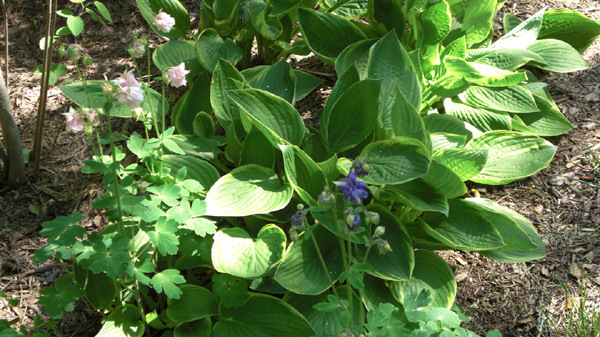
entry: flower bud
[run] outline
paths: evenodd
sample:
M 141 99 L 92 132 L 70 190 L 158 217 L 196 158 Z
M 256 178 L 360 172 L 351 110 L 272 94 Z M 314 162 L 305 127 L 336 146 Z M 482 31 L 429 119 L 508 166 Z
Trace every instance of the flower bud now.
M 139 58 L 143 57 L 146 51 L 146 45 L 142 43 L 141 43 L 139 39 L 138 41 L 134 41 L 128 51 L 133 58 Z
M 374 212 L 367 212 L 367 214 L 366 214 L 368 219 L 371 224 L 378 225 L 380 222 L 380 216 L 378 213 Z
M 381 238 L 377 246 L 377 247 L 381 255 L 383 255 L 387 253 L 392 252 L 392 249 L 388 241 Z
M 324 207 L 328 205 L 332 199 L 332 195 L 329 191 L 327 186 L 325 186 L 324 189 L 324 191 L 319 195 L 318 200 L 318 205 L 322 207 Z
M 304 205 L 302 204 L 298 204 L 297 206 L 297 210 L 300 211 L 304 210 Z
M 289 232 L 289 236 L 291 241 L 293 242 L 297 242 L 299 238 L 299 235 L 297 231 L 293 228 L 291 228 Z
M 139 121 L 144 120 L 144 112 L 143 108 L 139 107 L 132 109 L 132 115 L 135 119 Z
M 357 177 L 362 178 L 365 176 L 369 174 L 370 169 L 367 163 L 361 161 L 358 157 L 354 162 L 354 173 L 355 171 Z
M 111 83 L 107 81 L 103 83 L 102 90 L 103 94 L 108 97 L 112 95 L 114 90 L 114 89 Z
M 84 125 L 84 127 L 83 131 L 85 135 L 89 138 L 91 138 L 93 135 L 93 129 L 91 125 Z
M 58 48 L 58 52 L 60 57 L 63 57 L 67 51 L 64 43 L 61 43 Z
M 141 194 L 142 194 L 146 193 L 148 185 L 148 183 L 144 181 L 138 181 L 137 184 L 138 193 Z
M 385 233 L 385 227 L 381 226 L 377 226 L 374 232 L 373 237 L 375 239 L 380 237 L 384 235 Z
M 353 213 L 352 209 L 349 209 L 346 211 L 345 222 L 350 232 L 357 232 L 360 227 L 360 221 L 361 221 L 359 216 L 354 214 Z
M 99 117 L 98 113 L 96 109 L 89 109 L 85 111 L 86 117 L 90 125 L 95 127 L 99 125 Z
M 88 67 L 93 64 L 93 60 L 90 55 L 86 53 L 82 57 L 82 63 L 84 67 Z

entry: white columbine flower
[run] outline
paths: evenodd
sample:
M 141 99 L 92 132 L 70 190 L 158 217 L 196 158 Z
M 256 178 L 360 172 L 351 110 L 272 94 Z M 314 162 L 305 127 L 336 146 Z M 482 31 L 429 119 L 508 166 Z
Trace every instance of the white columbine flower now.
M 174 25 L 175 25 L 175 20 L 173 17 L 166 13 L 162 11 L 162 8 L 153 20 L 152 24 L 156 26 L 158 30 L 159 30 L 165 33 L 169 33 Z
M 187 85 L 186 77 L 185 77 L 190 71 L 185 69 L 185 64 L 181 62 L 178 66 L 169 68 L 167 72 L 168 78 L 168 83 L 175 87 L 178 87 Z
M 70 131 L 75 133 L 83 131 L 84 126 L 83 125 L 83 118 L 81 114 L 77 111 L 71 107 L 68 113 L 64 113 L 63 115 L 65 116 L 66 120 L 66 131 Z
M 117 78 L 116 82 L 120 87 L 119 92 L 116 97 L 122 103 L 133 109 L 140 106 L 144 99 L 143 90 L 141 89 L 141 85 L 137 80 L 133 74 L 133 69 L 132 69 L 122 74 Z

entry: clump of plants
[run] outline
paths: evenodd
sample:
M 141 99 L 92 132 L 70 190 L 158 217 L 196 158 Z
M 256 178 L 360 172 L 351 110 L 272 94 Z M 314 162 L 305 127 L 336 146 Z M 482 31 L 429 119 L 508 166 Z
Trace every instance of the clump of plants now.
M 134 40 L 130 52 L 135 60 L 145 56 L 163 75 L 140 82 L 143 70 L 136 67 L 107 80 L 85 79 L 59 88 L 79 106 L 69 113 L 67 127 L 73 131 L 83 130 L 94 145 L 95 157 L 84 162 L 83 173 L 102 174 L 106 193 L 93 203 L 111 221 L 101 233 L 88 233 L 79 224 L 81 214 L 60 217 L 44 224 L 41 233 L 49 244 L 35 253 L 35 262 L 42 263 L 53 257 L 65 261 L 69 273 L 41 292 L 40 302 L 51 317 L 58 319 L 82 297 L 106 316 L 99 336 L 409 336 L 475 336 L 459 326 L 464 317 L 452 311 L 457 285 L 451 267 L 434 251 L 452 249 L 473 251 L 506 264 L 544 258 L 545 248 L 534 226 L 525 217 L 488 199 L 468 197 L 467 181 L 498 186 L 527 177 L 548 166 L 557 148 L 542 137 L 561 134 L 572 128 L 531 70 L 574 71 L 588 67 L 580 55 L 600 33 L 600 24 L 567 10 L 542 11 L 523 22 L 508 15 L 503 38 L 493 41 L 492 19 L 503 1 L 318 1 L 283 0 L 257 1 L 202 1 L 199 33 L 191 35 L 188 10 L 176 0 L 137 0 L 141 12 L 156 33 L 171 39 L 151 52 L 145 39 Z M 284 58 L 303 42 L 317 57 L 334 66 L 339 77 L 322 111 L 319 128 L 307 127 L 294 106 L 322 82 L 316 77 L 292 68 Z M 254 40 L 268 63 L 240 71 L 236 66 Z M 133 118 L 143 125 L 142 131 L 122 135 L 111 130 L 113 118 Z M 190 88 L 172 108 L 164 97 L 170 86 Z M 301 42 L 289 42 L 299 32 Z

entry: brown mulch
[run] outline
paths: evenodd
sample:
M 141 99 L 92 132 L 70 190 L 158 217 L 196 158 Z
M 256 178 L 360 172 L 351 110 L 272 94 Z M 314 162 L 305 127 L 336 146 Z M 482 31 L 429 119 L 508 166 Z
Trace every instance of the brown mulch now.
M 547 257 L 538 261 L 515 264 L 498 263 L 470 252 L 451 251 L 442 253 L 455 271 L 458 283 L 457 301 L 472 319 L 467 327 L 482 335 L 489 329 L 498 329 L 506 336 L 539 336 L 548 333 L 548 322 L 541 311 L 562 312 L 570 308 L 562 284 L 566 285 L 571 296 L 578 296 L 582 273 L 590 280 L 590 305 L 600 306 L 600 255 L 599 251 L 600 197 L 600 170 L 590 151 L 600 152 L 600 39 L 584 55 L 591 69 L 571 74 L 546 74 L 541 80 L 549 84 L 548 88 L 561 110 L 576 128 L 558 141 L 558 150 L 554 160 L 548 168 L 530 178 L 504 186 L 475 186 L 480 194 L 514 210 L 530 219 L 538 229 L 547 249 Z M 61 95 L 57 88 L 51 88 L 48 97 L 41 166 L 38 179 L 16 190 L 0 189 L 0 291 L 4 291 L 8 298 L 21 300 L 19 305 L 11 307 L 5 299 L 0 299 L 0 319 L 18 319 L 20 324 L 31 326 L 36 315 L 44 316 L 42 309 L 36 304 L 39 289 L 50 284 L 65 271 L 62 265 L 50 262 L 42 266 L 33 265 L 31 259 L 34 251 L 45 244 L 38 234 L 42 223 L 58 216 L 80 212 L 85 215 L 84 225 L 91 231 L 101 229 L 106 222 L 90 204 L 103 192 L 100 177 L 81 174 L 81 161 L 90 158 L 93 154 L 84 135 L 66 133 L 62 114 L 71 103 Z M 42 1 L 24 0 L 7 3 L 11 54 L 9 92 L 25 148 L 31 148 L 39 91 L 40 76 L 32 74 L 32 69 L 42 62 L 42 52 L 38 47 L 45 21 Z M 64 41 L 81 43 L 97 61 L 90 71 L 90 78 L 98 79 L 124 71 L 131 63 L 125 49 L 133 34 L 147 33 L 147 24 L 141 17 L 133 0 L 104 1 L 112 14 L 114 23 L 103 27 L 85 15 L 86 30 L 77 38 Z M 313 58 L 297 61 L 295 65 L 324 79 L 325 83 L 296 106 L 309 125 L 318 126 L 319 111 L 329 94 L 335 80 L 333 68 L 324 66 Z M 544 6 L 577 10 L 596 20 L 600 20 L 600 4 L 593 0 L 514 1 L 508 0 L 504 8 L 522 18 L 528 17 Z M 100 325 L 100 316 L 83 302 L 78 302 L 76 308 L 59 322 L 57 334 L 64 336 L 94 336 Z M 71 72 L 65 79 L 74 76 L 72 64 L 54 54 L 55 62 L 65 62 Z M 191 13 L 197 4 L 196 0 L 183 1 Z M 74 8 L 73 4 L 65 0 L 59 3 L 59 8 Z M 161 43 L 161 39 L 151 34 L 154 43 Z M 59 18 L 59 24 L 64 24 L 64 18 Z

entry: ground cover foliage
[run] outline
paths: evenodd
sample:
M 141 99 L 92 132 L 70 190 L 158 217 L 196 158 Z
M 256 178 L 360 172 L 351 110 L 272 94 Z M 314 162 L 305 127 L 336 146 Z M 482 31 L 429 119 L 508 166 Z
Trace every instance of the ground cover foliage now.
M 142 13 L 158 34 L 176 34 L 152 55 L 153 62 L 173 84 L 177 82 L 168 75 L 184 62 L 190 89 L 175 105 L 167 124 L 168 103 L 159 92 L 139 83 L 131 72 L 123 73 L 114 83 L 86 81 L 61 87 L 63 93 L 84 108 L 99 109 L 101 114 L 131 118 L 131 107 L 147 129 L 139 133 L 98 136 L 98 141 L 110 144 L 110 152 L 85 162 L 84 173 L 103 173 L 106 193 L 94 205 L 105 210 L 111 222 L 102 233 L 85 236 L 78 214 L 46 223 L 42 232 L 50 244 L 35 254 L 38 263 L 52 256 L 73 261 L 73 274 L 60 278 L 54 287 L 44 290 L 41 302 L 55 319 L 71 308 L 76 298 L 84 297 L 96 308 L 111 312 L 99 335 L 140 335 L 146 331 L 178 335 L 296 335 L 300 336 L 368 333 L 372 335 L 425 334 L 468 335 L 458 327 L 460 317 L 451 312 L 457 287 L 451 269 L 431 250 L 458 249 L 474 251 L 501 262 L 521 262 L 544 257 L 543 243 L 527 218 L 483 198 L 464 198 L 467 180 L 496 186 L 526 177 L 547 166 L 556 148 L 540 136 L 556 136 L 571 129 L 540 82 L 523 65 L 556 71 L 575 71 L 586 67 L 577 50 L 588 47 L 556 39 L 569 25 L 544 26 L 544 22 L 559 22 L 568 14 L 595 28 L 594 23 L 568 11 L 539 12 L 520 25 L 513 17 L 513 32 L 492 43 L 491 19 L 499 5 L 494 2 L 476 9 L 462 8 L 468 2 L 424 4 L 407 3 L 390 12 L 398 16 L 390 21 L 379 7 L 339 7 L 323 5 L 321 13 L 294 5 L 281 12 L 296 14 L 304 44 L 325 62 L 334 64 L 339 78 L 321 116 L 320 128 L 306 128 L 293 106 L 319 83 L 313 76 L 293 70 L 285 61 L 240 71 L 233 66 L 241 57 L 240 49 L 223 32 L 201 33 L 196 41 L 180 41 L 190 24 L 179 21 L 166 33 L 153 22 L 161 10 L 177 18 L 187 18 L 180 3 L 138 2 Z M 320 25 L 354 33 L 345 41 L 320 34 Z M 260 12 L 250 28 L 261 34 L 261 25 L 279 17 Z M 371 26 L 346 20 L 365 15 L 370 18 Z M 94 138 L 94 119 L 88 116 L 87 132 Z M 410 30 L 392 25 L 404 17 Z M 546 48 L 564 50 L 561 60 Z M 288 322 L 275 330 L 272 321 Z

